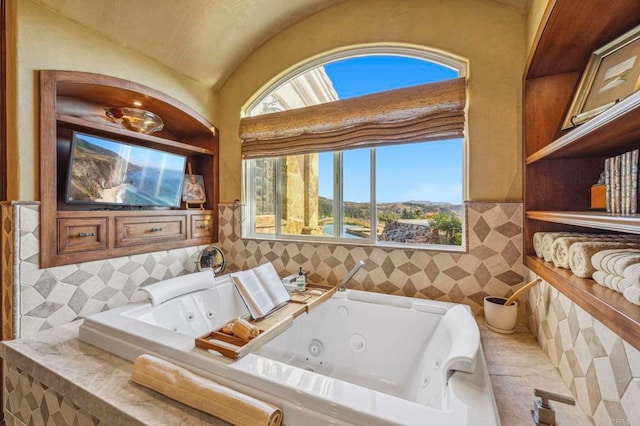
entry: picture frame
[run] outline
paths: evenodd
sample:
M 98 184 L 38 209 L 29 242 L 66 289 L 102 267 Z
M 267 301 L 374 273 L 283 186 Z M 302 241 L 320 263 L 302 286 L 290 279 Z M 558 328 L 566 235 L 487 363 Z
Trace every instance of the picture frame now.
M 584 123 L 603 112 L 640 88 L 640 25 L 593 52 L 586 67 L 570 108 L 561 129 L 566 130 Z
M 206 201 L 206 194 L 205 190 L 204 179 L 202 175 L 185 174 L 183 183 L 182 200 L 185 204 L 204 204 Z

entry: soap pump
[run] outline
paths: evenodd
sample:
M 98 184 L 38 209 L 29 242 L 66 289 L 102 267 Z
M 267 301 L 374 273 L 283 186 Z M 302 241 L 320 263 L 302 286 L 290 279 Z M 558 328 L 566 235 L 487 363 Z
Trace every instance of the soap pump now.
M 307 280 L 302 267 L 300 267 L 299 270 L 298 274 L 296 278 L 296 290 L 299 292 L 304 292 L 306 287 Z

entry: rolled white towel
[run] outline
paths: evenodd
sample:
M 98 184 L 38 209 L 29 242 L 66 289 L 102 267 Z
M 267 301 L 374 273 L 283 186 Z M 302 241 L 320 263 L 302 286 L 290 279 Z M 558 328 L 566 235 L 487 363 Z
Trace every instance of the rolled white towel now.
M 546 232 L 535 232 L 533 236 L 533 245 L 534 251 L 537 257 L 539 258 L 543 258 L 542 249 L 542 240 Z
M 640 249 L 635 253 L 629 253 L 629 252 L 622 254 L 618 257 L 611 258 L 606 265 L 610 272 L 620 275 L 623 275 L 624 271 L 627 267 L 631 265 L 640 263 Z
M 595 253 L 591 260 L 594 267 L 598 270 L 609 272 L 613 273 L 613 271 L 609 270 L 607 265 L 611 258 L 620 254 L 633 254 L 640 253 L 640 250 L 636 249 L 612 249 L 610 250 L 603 250 Z M 618 273 L 622 276 L 622 271 Z
M 600 270 L 597 270 L 593 273 L 592 277 L 594 281 L 600 285 L 606 287 L 605 280 L 608 273 L 605 272 Z
M 629 287 L 633 285 L 623 277 L 622 278 L 622 279 L 617 282 L 617 290 L 622 293 Z
M 620 283 L 624 281 L 624 277 L 619 275 L 607 273 L 607 272 L 596 270 L 593 274 L 592 279 L 597 283 L 601 285 L 616 291 L 622 292 L 619 287 Z
M 552 243 L 551 256 L 553 262 L 556 267 L 560 267 L 565 269 L 569 269 L 569 260 L 568 255 L 570 246 L 577 242 L 600 241 L 618 241 L 623 242 L 625 241 L 615 239 L 608 235 L 599 235 L 595 234 L 593 235 L 577 236 L 567 237 L 565 236 L 556 238 Z
M 596 270 L 592 264 L 591 259 L 595 253 L 602 250 L 632 248 L 638 248 L 640 245 L 636 244 L 620 242 L 599 241 L 597 242 L 578 242 L 571 245 L 569 251 L 569 266 L 574 274 L 582 278 L 591 278 L 593 274 Z
M 630 302 L 636 305 L 640 306 L 640 286 L 636 286 L 634 285 L 627 288 L 626 288 L 623 294 L 626 299 Z
M 583 235 L 584 234 L 572 233 L 554 232 L 544 233 L 542 240 L 542 247 L 541 251 L 542 257 L 545 261 L 550 262 L 552 261 L 552 245 L 556 238 L 567 236 L 574 236 L 574 237 Z
M 640 286 L 640 264 L 633 264 L 625 268 L 623 275 L 626 281 L 631 285 L 635 285 Z

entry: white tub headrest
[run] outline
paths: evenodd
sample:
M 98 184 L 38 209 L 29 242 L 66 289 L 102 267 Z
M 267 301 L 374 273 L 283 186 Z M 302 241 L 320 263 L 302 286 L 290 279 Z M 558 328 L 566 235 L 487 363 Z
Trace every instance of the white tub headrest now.
M 442 321 L 451 339 L 451 348 L 447 357 L 444 362 L 444 370 L 447 379 L 453 370 L 469 373 L 473 373 L 475 369 L 480 343 L 479 329 L 475 320 L 468 308 L 463 305 L 456 305 L 448 310 L 443 317 Z
M 173 298 L 192 292 L 209 288 L 215 285 L 215 281 L 213 273 L 209 270 L 199 272 L 173 278 L 140 288 L 149 294 L 152 304 L 155 306 Z

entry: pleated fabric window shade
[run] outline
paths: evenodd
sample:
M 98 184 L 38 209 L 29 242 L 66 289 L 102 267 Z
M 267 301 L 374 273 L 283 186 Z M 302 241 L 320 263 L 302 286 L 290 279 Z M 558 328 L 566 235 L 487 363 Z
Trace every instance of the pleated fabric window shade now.
M 241 120 L 239 134 L 242 141 L 242 159 L 250 159 L 294 155 L 408 143 L 460 138 L 464 135 L 466 95 L 466 82 L 464 78 L 455 79 L 415 86 L 286 111 L 245 118 Z

